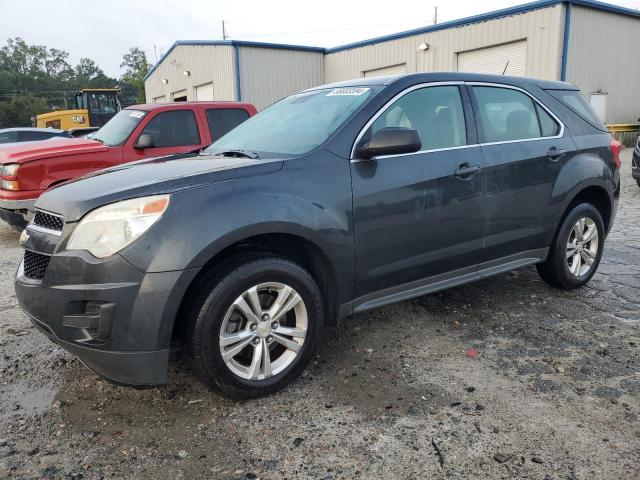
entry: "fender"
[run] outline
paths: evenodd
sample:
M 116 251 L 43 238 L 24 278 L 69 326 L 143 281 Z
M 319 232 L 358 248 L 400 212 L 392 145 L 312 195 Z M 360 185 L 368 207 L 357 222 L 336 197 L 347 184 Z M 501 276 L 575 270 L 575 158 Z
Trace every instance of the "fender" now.
M 352 294 L 354 273 L 354 241 L 352 227 L 352 204 L 349 162 L 324 151 L 311 156 L 285 160 L 283 168 L 275 172 L 202 186 L 173 193 L 169 208 L 160 221 L 148 232 L 120 254 L 142 272 L 162 272 L 180 270 L 198 270 L 224 249 L 240 241 L 259 235 L 276 233 L 293 235 L 309 242 L 325 253 L 336 276 L 345 285 L 336 285 L 336 291 L 347 297 Z M 216 206 L 209 209 L 202 206 Z
M 603 190 L 608 195 L 611 212 L 614 211 L 615 203 L 614 196 L 618 183 L 618 179 L 613 167 L 603 162 L 602 158 L 611 155 L 610 151 L 605 152 L 585 151 L 570 158 L 565 164 L 557 177 L 552 190 L 552 197 L 557 207 L 554 213 L 555 224 L 557 225 L 571 203 L 581 191 L 591 187 L 597 187 Z M 603 147 L 599 150 L 608 150 Z

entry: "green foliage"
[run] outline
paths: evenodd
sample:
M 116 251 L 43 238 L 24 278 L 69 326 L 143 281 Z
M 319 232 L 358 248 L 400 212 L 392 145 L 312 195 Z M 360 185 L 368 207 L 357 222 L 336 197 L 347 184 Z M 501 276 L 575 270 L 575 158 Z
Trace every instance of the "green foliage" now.
M 125 68 L 125 72 L 121 78 L 122 82 L 127 83 L 133 86 L 137 92 L 137 99 L 138 103 L 145 103 L 145 96 L 144 77 L 150 69 L 150 66 L 148 62 L 144 51 L 137 47 L 133 47 L 123 57 L 123 61 L 120 66 L 121 68 Z
M 83 88 L 108 88 L 119 87 L 121 91 L 120 99 L 123 106 L 138 102 L 143 104 L 145 100 L 143 77 L 150 68 L 143 50 L 135 47 L 123 56 L 122 66 L 126 70 L 120 79 L 109 77 L 91 58 L 81 58 L 77 65 L 73 66 L 68 61 L 69 54 L 65 51 L 40 45 L 29 45 L 20 37 L 8 39 L 0 51 L 0 128 L 31 125 L 31 117 L 51 110 L 55 107 L 61 109 L 72 108 L 74 104 L 74 93 Z
M 32 123 L 32 117 L 47 110 L 47 104 L 46 100 L 28 94 L 13 97 L 10 101 L 0 104 L 0 127 L 21 126 L 30 126 Z

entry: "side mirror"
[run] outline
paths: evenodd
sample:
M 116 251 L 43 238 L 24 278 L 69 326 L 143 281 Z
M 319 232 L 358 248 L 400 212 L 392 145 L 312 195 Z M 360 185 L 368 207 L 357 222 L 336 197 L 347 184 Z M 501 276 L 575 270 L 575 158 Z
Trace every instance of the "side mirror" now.
M 153 136 L 149 134 L 142 134 L 134 145 L 135 150 L 136 149 L 142 149 L 151 148 L 155 145 L 154 144 Z
M 411 153 L 419 151 L 422 145 L 420 136 L 417 129 L 397 127 L 389 127 L 376 131 L 368 142 L 362 142 L 356 147 L 355 154 L 357 159 L 370 159 L 377 156 Z

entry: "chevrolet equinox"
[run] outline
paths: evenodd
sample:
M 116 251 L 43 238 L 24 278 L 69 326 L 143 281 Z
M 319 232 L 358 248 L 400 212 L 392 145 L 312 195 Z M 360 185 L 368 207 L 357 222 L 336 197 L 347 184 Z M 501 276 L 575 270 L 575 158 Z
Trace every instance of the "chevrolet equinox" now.
M 305 369 L 319 344 L 323 328 L 353 314 L 534 264 L 544 280 L 560 289 L 574 289 L 585 285 L 596 272 L 616 210 L 619 193 L 619 147 L 574 85 L 553 81 L 457 73 L 427 73 L 402 76 L 359 79 L 310 89 L 283 99 L 239 126 L 202 151 L 141 161 L 104 170 L 48 191 L 38 199 L 34 215 L 20 240 L 26 251 L 14 282 L 19 303 L 40 330 L 106 379 L 125 385 L 150 386 L 166 382 L 171 339 L 180 336 L 194 373 L 218 393 L 237 398 L 259 397 L 282 389 Z

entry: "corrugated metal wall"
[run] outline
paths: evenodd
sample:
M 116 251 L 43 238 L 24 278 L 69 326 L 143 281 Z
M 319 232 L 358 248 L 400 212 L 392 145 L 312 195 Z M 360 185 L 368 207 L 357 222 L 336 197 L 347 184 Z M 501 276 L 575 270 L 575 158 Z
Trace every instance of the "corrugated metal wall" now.
M 214 100 L 235 100 L 234 48 L 230 46 L 196 45 L 177 45 L 163 61 L 145 82 L 146 96 L 147 102 L 153 102 L 156 98 L 164 96 L 167 101 L 171 101 L 173 93 L 186 89 L 188 101 L 195 100 L 195 87 L 213 81 Z M 190 76 L 184 76 L 184 71 L 190 71 Z M 163 84 L 162 79 L 167 79 L 169 83 Z
M 457 53 L 489 46 L 527 39 L 528 44 L 526 76 L 558 80 L 560 72 L 560 62 L 562 46 L 563 7 L 557 5 L 525 13 L 469 25 L 447 29 L 338 52 L 325 55 L 325 79 L 327 83 L 353 78 L 362 77 L 364 71 L 407 63 L 407 73 L 438 71 L 457 71 Z M 418 50 L 418 45 L 424 42 L 431 46 L 425 51 Z
M 567 70 L 567 81 L 575 84 L 582 90 L 588 101 L 591 93 L 600 91 L 608 93 L 606 122 L 611 123 L 632 123 L 637 121 L 640 116 L 640 20 L 632 17 L 581 7 L 574 5 L 572 9 Z
M 247 47 L 239 46 L 240 72 L 240 81 L 242 100 L 252 103 L 260 110 L 268 106 L 284 97 L 308 88 L 323 84 L 323 52 L 286 50 L 282 49 Z

